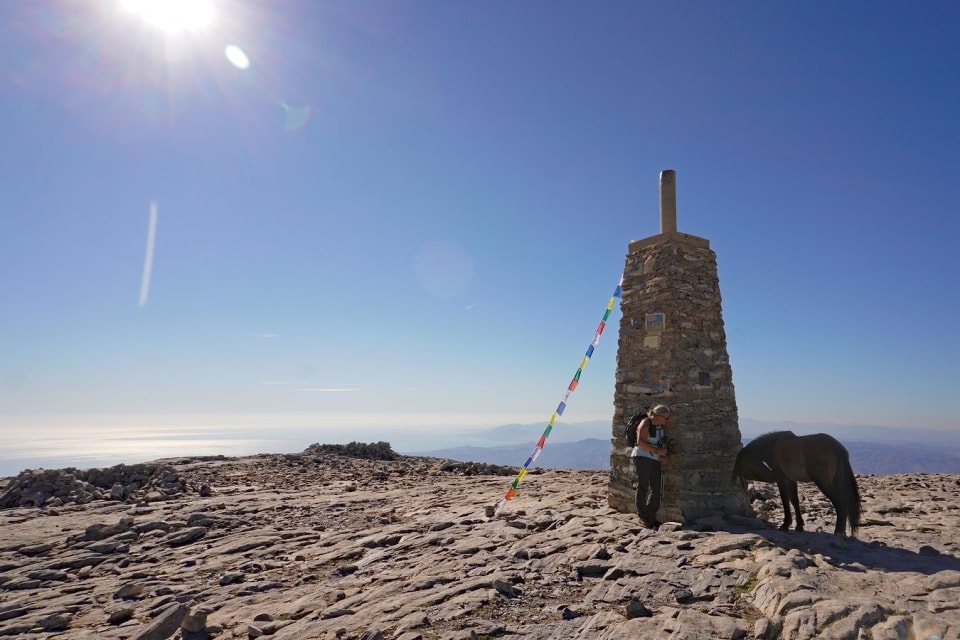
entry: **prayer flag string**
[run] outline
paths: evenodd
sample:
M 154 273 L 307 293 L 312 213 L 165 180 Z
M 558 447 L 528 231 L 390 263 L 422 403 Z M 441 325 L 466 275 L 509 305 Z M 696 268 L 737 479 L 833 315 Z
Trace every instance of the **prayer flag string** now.
M 538 458 L 552 429 L 557 418 L 563 414 L 570 394 L 574 392 L 579 384 L 582 374 L 598 343 L 607 321 L 614 308 L 615 300 L 621 297 L 622 291 L 623 276 L 621 275 L 619 282 L 607 305 L 605 312 L 583 357 L 557 408 L 551 416 L 545 430 L 536 444 L 533 451 L 520 470 L 505 495 L 495 507 L 494 514 L 498 513 L 515 495 L 521 481 L 527 474 L 529 468 Z

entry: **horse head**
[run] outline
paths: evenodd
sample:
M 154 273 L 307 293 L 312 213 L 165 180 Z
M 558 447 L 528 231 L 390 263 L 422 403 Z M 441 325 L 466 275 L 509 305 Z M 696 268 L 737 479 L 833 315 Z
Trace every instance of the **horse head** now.
M 758 481 L 772 483 L 778 483 L 784 476 L 784 470 L 775 454 L 774 449 L 777 443 L 784 439 L 795 437 L 791 432 L 775 432 L 763 435 L 751 441 L 741 449 L 737 456 L 734 466 L 733 475 L 747 481 Z
M 732 470 L 730 478 L 731 482 L 743 484 L 745 480 L 743 476 L 743 470 L 742 465 L 744 449 L 741 449 L 737 455 Z

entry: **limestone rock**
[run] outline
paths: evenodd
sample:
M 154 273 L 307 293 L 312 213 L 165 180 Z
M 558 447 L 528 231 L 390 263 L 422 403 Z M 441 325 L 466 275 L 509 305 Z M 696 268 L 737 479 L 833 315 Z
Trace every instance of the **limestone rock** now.
M 777 491 L 751 484 L 752 507 L 763 519 L 715 516 L 681 526 L 667 523 L 655 532 L 644 528 L 636 517 L 610 509 L 606 502 L 608 472 L 553 470 L 527 474 L 521 493 L 494 518 L 485 508 L 503 495 L 512 481 L 498 469 L 434 459 L 386 455 L 385 448 L 330 450 L 318 445 L 300 454 L 165 460 L 148 466 L 165 471 L 151 482 L 132 474 L 123 485 L 132 498 L 119 501 L 110 488 L 125 478 L 122 473 L 44 472 L 42 478 L 62 477 L 70 488 L 78 482 L 111 481 L 100 496 L 79 502 L 63 491 L 64 505 L 55 508 L 50 497 L 0 508 L 0 637 L 126 640 L 208 640 L 212 638 L 331 639 L 614 638 L 634 637 L 809 640 L 816 638 L 960 638 L 960 502 L 957 476 L 924 474 L 858 477 L 865 504 L 861 537 L 840 548 L 833 546 L 833 509 L 816 487 L 800 485 L 807 532 L 781 532 Z M 180 487 L 210 487 L 205 496 L 189 490 L 164 493 L 174 478 Z M 165 494 L 160 502 L 143 501 L 147 490 Z

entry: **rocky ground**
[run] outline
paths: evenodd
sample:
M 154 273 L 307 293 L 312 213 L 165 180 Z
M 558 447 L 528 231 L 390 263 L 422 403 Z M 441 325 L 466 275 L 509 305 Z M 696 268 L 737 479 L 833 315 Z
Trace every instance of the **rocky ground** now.
M 960 475 L 860 476 L 865 512 L 859 539 L 838 546 L 832 535 L 834 516 L 830 505 L 812 485 L 801 487 L 807 532 L 779 532 L 781 512 L 774 486 L 752 485 L 758 519 L 716 519 L 646 530 L 634 515 L 617 513 L 606 507 L 606 472 L 553 470 L 527 475 L 516 498 L 494 518 L 485 510 L 502 498 L 517 469 L 393 455 L 388 446 L 362 451 L 313 446 L 303 453 L 232 458 L 180 459 L 88 473 L 75 470 L 27 473 L 0 483 L 0 638 L 186 640 L 271 637 L 278 640 L 343 639 L 525 638 L 786 639 L 830 638 L 860 640 L 960 638 Z

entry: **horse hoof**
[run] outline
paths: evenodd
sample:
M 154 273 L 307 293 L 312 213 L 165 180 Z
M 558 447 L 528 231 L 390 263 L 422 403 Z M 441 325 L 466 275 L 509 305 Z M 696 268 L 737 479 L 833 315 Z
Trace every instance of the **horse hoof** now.
M 833 541 L 831 541 L 830 546 L 835 548 L 844 550 L 848 548 L 847 540 L 841 536 L 842 537 L 835 537 Z

